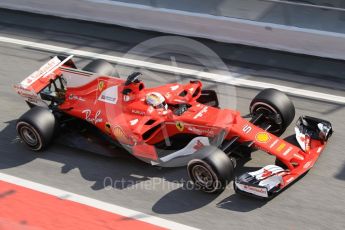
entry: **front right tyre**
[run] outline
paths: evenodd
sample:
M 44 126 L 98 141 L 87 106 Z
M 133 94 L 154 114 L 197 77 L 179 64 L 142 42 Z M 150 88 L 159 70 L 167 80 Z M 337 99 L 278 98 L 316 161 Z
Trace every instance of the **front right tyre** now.
M 263 121 L 271 125 L 271 126 L 268 130 L 269 132 L 279 136 L 283 133 L 293 120 L 295 116 L 295 108 L 292 102 L 285 93 L 273 88 L 269 88 L 263 90 L 258 94 L 254 97 L 250 105 L 250 112 L 253 117 L 259 114 L 263 114 Z

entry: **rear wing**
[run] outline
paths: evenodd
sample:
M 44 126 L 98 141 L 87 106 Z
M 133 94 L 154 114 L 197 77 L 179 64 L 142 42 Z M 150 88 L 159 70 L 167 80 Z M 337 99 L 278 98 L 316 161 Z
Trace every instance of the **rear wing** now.
M 34 72 L 18 84 L 14 85 L 14 88 L 17 93 L 31 102 L 37 103 L 39 93 L 54 80 L 61 75 L 60 67 L 64 65 L 66 62 L 70 61 L 73 56 L 72 54 L 66 58 L 62 60 L 57 56 L 54 57 L 42 66 L 36 71 Z

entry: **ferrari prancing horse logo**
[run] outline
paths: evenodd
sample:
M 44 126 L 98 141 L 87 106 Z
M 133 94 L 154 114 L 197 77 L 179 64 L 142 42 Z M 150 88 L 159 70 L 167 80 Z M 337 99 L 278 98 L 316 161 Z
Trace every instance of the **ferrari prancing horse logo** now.
M 184 129 L 184 124 L 182 122 L 178 121 L 177 123 L 176 121 L 176 127 L 181 133 Z
M 102 91 L 105 85 L 104 81 L 100 80 L 102 81 L 99 81 L 98 86 L 98 90 L 101 91 Z

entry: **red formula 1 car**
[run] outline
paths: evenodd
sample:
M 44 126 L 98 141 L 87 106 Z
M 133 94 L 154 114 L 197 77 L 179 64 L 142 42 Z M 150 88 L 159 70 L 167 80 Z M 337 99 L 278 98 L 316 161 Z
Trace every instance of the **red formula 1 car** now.
M 210 193 L 222 191 L 233 178 L 236 192 L 264 198 L 272 197 L 309 170 L 315 163 L 332 133 L 332 128 L 330 122 L 316 118 L 303 116 L 298 119 L 295 129 L 296 133 L 296 146 L 278 137 L 290 124 L 294 119 L 295 111 L 293 104 L 285 94 L 275 89 L 264 89 L 250 102 L 250 114 L 244 117 L 236 110 L 220 109 L 216 93 L 211 90 L 203 90 L 201 81 L 191 81 L 187 84 L 169 84 L 148 89 L 140 79 L 140 73 L 134 72 L 125 80 L 118 78 L 112 65 L 103 60 L 94 60 L 82 69 L 77 69 L 71 57 L 56 56 L 15 87 L 16 91 L 24 97 L 31 109 L 19 118 L 16 128 L 21 139 L 31 150 L 38 151 L 44 149 L 52 140 L 62 136 L 66 142 L 78 147 L 85 147 L 90 150 L 89 143 L 83 142 L 82 138 L 88 130 L 99 135 L 106 145 L 120 145 L 136 157 L 152 165 L 171 167 L 186 165 L 191 180 L 202 190 Z M 244 157 L 243 148 L 262 150 L 276 157 L 276 164 L 266 166 L 257 171 L 245 173 L 234 179 L 234 169 L 238 158 Z M 78 134 L 79 138 L 74 138 L 71 133 Z

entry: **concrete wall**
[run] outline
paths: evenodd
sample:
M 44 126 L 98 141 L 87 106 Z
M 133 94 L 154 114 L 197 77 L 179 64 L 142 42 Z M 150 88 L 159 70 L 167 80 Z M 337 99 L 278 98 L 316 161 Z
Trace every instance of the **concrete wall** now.
M 135 28 L 164 32 L 182 35 L 201 37 L 223 42 L 231 43 L 235 43 L 272 49 L 318 56 L 345 60 L 345 35 L 340 33 L 322 31 L 275 24 L 227 17 L 158 8 L 134 4 L 130 4 L 105 0 L 61 0 L 57 1 L 51 0 L 28 0 L 24 1 L 18 0 L 1 0 L 0 7 L 58 16 L 119 25 Z

